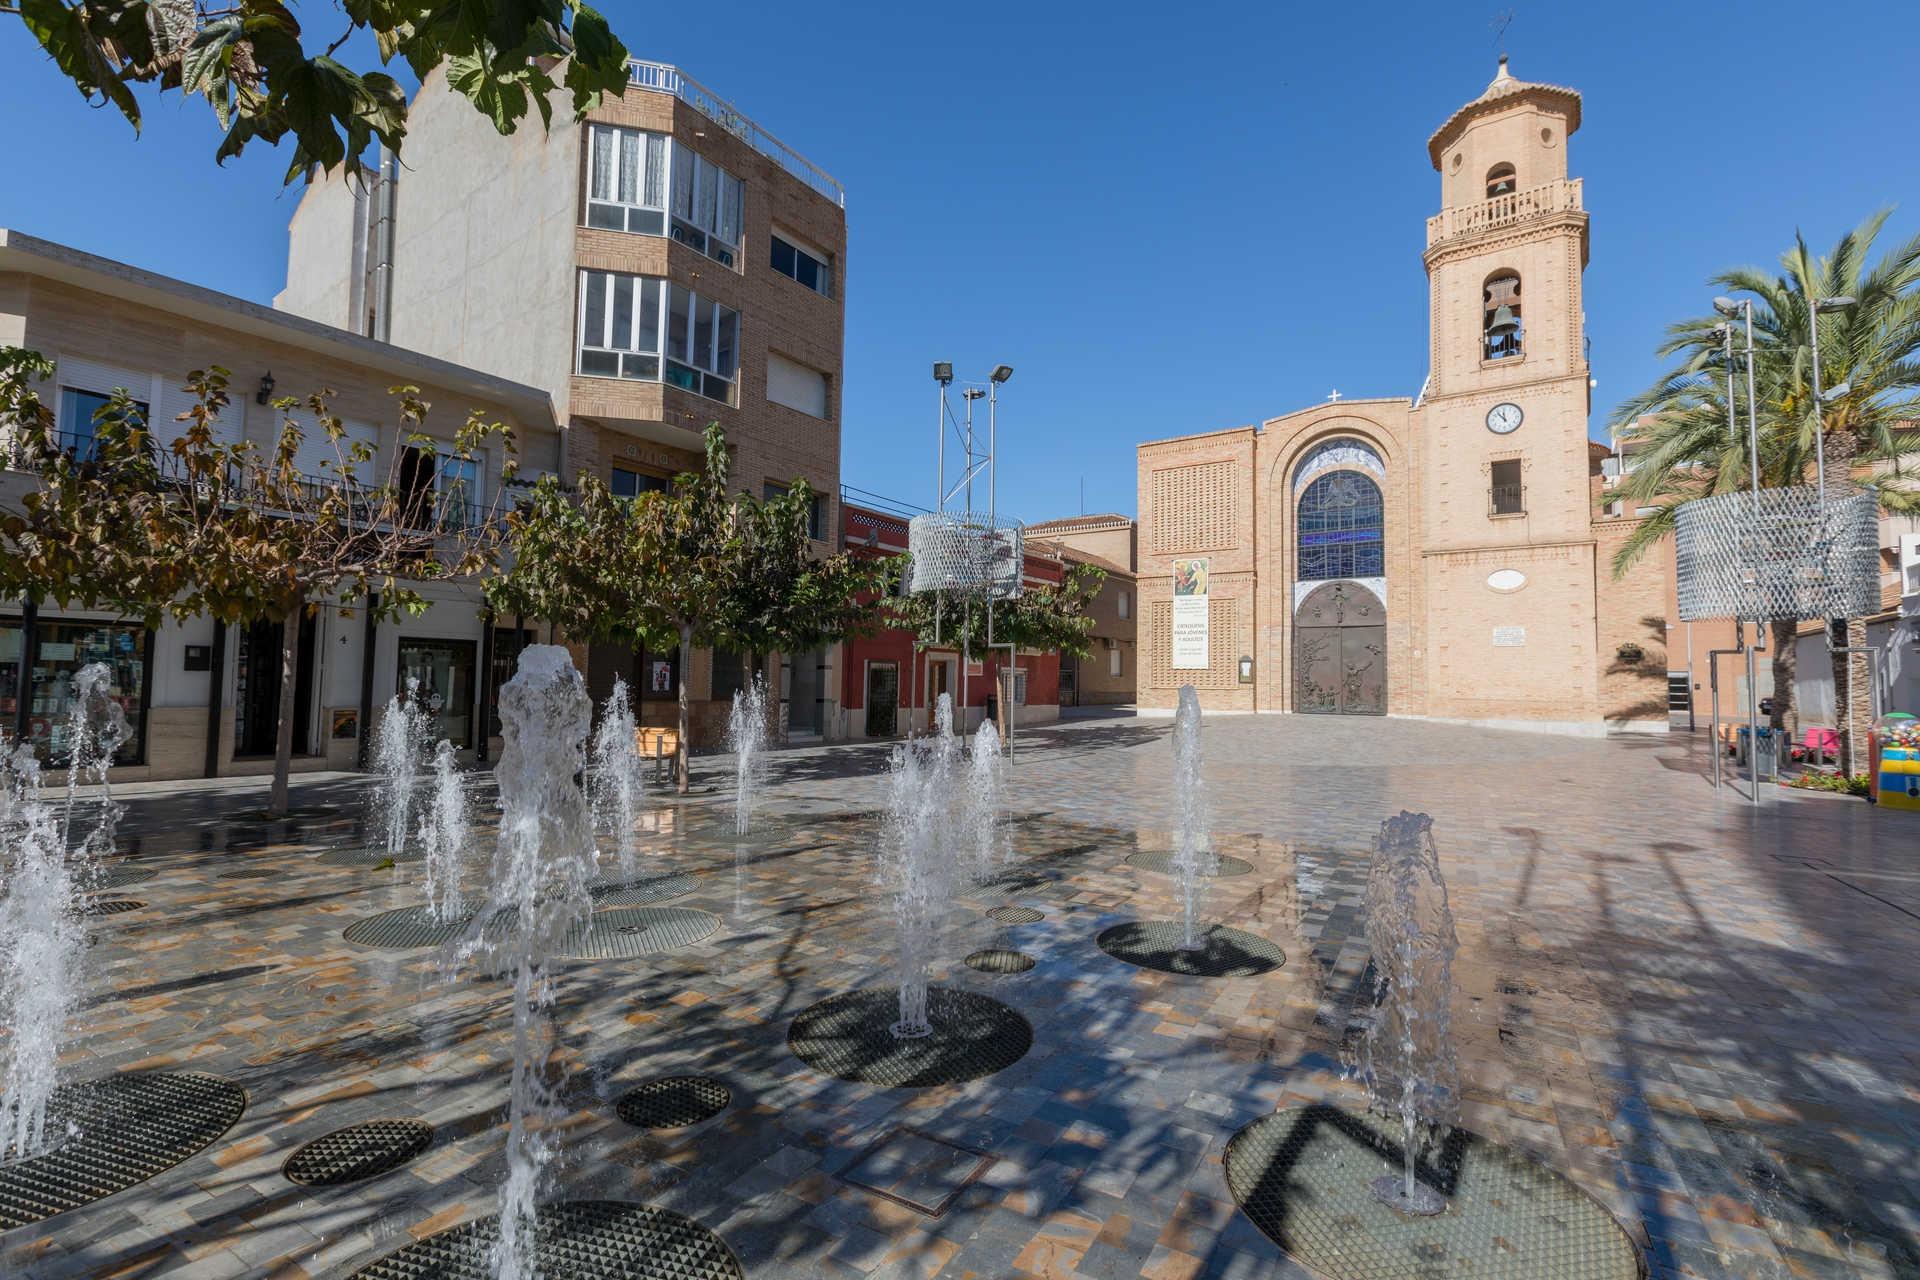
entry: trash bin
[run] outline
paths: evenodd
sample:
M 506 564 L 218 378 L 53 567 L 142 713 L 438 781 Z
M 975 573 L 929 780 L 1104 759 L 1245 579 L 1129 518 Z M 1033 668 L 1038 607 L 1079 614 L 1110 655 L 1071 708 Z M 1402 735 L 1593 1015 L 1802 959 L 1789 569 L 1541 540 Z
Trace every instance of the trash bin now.
M 1895 712 L 1884 716 L 1875 722 L 1869 737 L 1869 785 L 1871 797 L 1879 804 L 1889 808 L 1920 811 L 1920 721 L 1907 713 Z

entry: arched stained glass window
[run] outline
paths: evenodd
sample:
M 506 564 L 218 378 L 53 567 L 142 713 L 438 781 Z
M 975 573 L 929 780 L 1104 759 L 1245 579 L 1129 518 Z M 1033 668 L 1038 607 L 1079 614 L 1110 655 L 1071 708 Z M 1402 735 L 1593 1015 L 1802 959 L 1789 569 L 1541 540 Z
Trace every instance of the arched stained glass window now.
M 1301 581 L 1384 576 L 1383 505 L 1380 489 L 1366 476 L 1350 471 L 1338 471 L 1316 478 L 1300 498 L 1297 517 L 1299 542 L 1298 576 Z

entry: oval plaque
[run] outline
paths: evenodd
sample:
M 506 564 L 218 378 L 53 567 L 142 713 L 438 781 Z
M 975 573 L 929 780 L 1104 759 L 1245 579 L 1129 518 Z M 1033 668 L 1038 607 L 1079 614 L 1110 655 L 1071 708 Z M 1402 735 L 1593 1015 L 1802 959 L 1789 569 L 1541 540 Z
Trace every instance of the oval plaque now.
M 1525 585 L 1527 580 L 1524 574 L 1517 570 L 1509 568 L 1494 571 L 1486 578 L 1486 585 L 1496 592 L 1509 593 L 1519 590 Z

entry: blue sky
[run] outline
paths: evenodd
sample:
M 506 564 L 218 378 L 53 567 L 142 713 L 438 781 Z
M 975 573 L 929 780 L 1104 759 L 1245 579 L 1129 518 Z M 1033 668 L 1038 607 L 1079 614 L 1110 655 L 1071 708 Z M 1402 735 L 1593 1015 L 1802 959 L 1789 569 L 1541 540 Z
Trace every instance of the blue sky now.
M 678 63 L 847 184 L 850 234 L 843 480 L 920 503 L 933 492 L 932 359 L 978 375 L 1003 359 L 1017 368 L 1002 401 L 1001 508 L 1034 521 L 1086 509 L 1134 511 L 1136 442 L 1253 422 L 1327 397 L 1414 394 L 1425 372 L 1424 222 L 1439 198 L 1424 139 L 1456 106 L 1481 92 L 1494 71 L 1493 4 L 1353 4 L 1298 14 L 1281 5 L 791 5 L 665 6 L 612 2 L 605 11 L 635 55 Z M 1652 352 L 1666 323 L 1703 306 L 1713 270 L 1774 260 L 1800 226 L 1818 248 L 1882 204 L 1899 205 L 1882 243 L 1920 234 L 1920 142 L 1913 131 L 1911 69 L 1920 48 L 1920 11 L 1905 3 L 1620 4 L 1520 4 L 1507 39 L 1516 75 L 1579 88 L 1586 119 L 1569 152 L 1593 218 L 1587 307 L 1596 379 L 1594 436 L 1615 404 L 1658 372 Z M 280 188 L 285 156 L 262 149 L 216 169 L 216 128 L 201 101 L 150 100 L 143 137 L 60 83 L 16 18 L 0 15 L 0 119 L 10 123 L 0 223 L 264 302 L 284 281 L 284 230 L 298 193 Z M 313 32 L 330 34 L 336 13 L 312 2 L 296 8 Z

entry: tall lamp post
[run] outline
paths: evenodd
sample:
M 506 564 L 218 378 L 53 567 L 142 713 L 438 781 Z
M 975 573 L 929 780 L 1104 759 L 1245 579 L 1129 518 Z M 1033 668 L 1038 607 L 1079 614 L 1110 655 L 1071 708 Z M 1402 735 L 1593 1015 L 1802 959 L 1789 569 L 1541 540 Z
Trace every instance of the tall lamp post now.
M 1742 621 L 1742 640 L 1746 655 L 1749 732 L 1748 738 L 1750 797 L 1752 804 L 1760 803 L 1759 778 L 1760 741 L 1758 737 L 1757 654 L 1763 642 L 1764 624 L 1762 617 L 1763 565 L 1759 563 L 1763 553 L 1757 541 L 1761 516 L 1760 483 L 1757 424 L 1757 395 L 1753 333 L 1753 304 L 1751 298 L 1736 300 L 1717 296 L 1713 302 L 1715 310 L 1728 321 L 1725 338 L 1729 369 L 1729 407 L 1730 425 L 1738 420 L 1733 413 L 1732 320 L 1744 318 L 1748 421 L 1748 458 L 1754 522 L 1754 644 L 1745 644 Z

